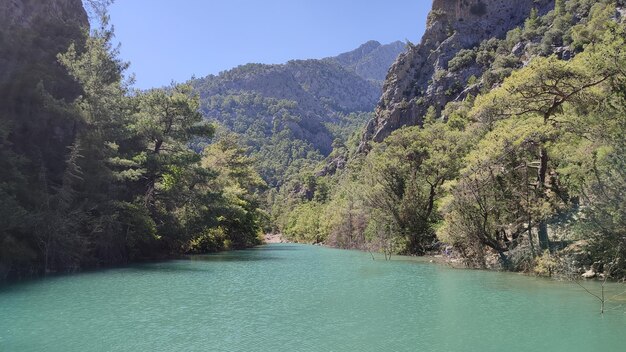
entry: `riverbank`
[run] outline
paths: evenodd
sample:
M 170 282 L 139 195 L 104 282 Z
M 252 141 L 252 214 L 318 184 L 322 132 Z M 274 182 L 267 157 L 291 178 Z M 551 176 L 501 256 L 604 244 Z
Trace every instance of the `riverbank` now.
M 264 234 L 264 243 L 267 244 L 285 243 L 289 243 L 289 241 L 285 240 L 281 233 L 276 233 L 274 234 L 272 233 L 268 234 Z

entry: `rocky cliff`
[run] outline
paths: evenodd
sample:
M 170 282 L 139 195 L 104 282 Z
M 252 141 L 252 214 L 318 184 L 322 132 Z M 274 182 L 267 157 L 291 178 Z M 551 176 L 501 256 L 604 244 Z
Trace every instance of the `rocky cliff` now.
M 0 4 L 0 27 L 3 31 L 8 28 L 33 28 L 37 23 L 44 22 L 52 22 L 73 24 L 77 24 L 81 26 L 87 26 L 88 22 L 87 15 L 82 5 L 82 0 L 48 0 L 44 1 L 38 0 L 3 0 Z
M 67 50 L 71 43 L 76 43 L 79 50 L 84 44 L 85 34 L 89 27 L 88 16 L 80 0 L 1 0 L 0 5 L 0 98 L 0 127 L 10 127 L 12 132 L 7 134 L 7 143 L 0 148 L 10 145 L 13 151 L 29 160 L 41 161 L 49 178 L 48 183 L 59 182 L 63 170 L 67 146 L 73 142 L 75 120 L 65 112 L 51 108 L 46 100 L 49 95 L 57 99 L 71 101 L 81 93 L 81 88 L 58 62 L 57 55 Z
M 422 119 L 429 107 L 433 106 L 439 114 L 447 102 L 464 98 L 463 88 L 467 86 L 471 76 L 480 77 L 486 68 L 476 65 L 470 65 L 453 73 L 447 70 L 450 62 L 461 50 L 473 48 L 489 38 L 501 38 L 509 31 L 522 25 L 534 8 L 542 15 L 554 7 L 554 0 L 434 0 L 428 19 L 426 31 L 419 45 L 409 45 L 409 50 L 399 56 L 390 69 L 383 87 L 383 94 L 376 109 L 375 118 L 368 123 L 361 146 L 361 150 L 366 150 L 368 141 L 380 142 L 395 130 L 401 127 L 421 124 Z
M 65 51 L 71 42 L 81 39 L 83 29 L 88 28 L 89 24 L 87 14 L 80 0 L 2 0 L 0 4 L 0 45 L 3 49 L 0 53 L 0 83 L 4 83 L 10 80 L 13 74 L 31 65 L 56 65 L 56 55 L 60 52 Z

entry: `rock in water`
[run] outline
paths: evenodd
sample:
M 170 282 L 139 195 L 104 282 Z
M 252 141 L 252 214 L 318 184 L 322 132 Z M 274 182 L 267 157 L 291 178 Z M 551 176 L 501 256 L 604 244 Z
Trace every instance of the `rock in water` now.
M 592 270 L 594 269 L 591 269 L 582 274 L 583 279 L 584 278 L 589 279 L 596 277 L 596 273 Z

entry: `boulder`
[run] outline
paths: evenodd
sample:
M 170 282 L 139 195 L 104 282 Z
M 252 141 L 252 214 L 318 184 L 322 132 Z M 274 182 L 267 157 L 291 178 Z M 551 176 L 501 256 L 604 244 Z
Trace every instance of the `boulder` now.
M 595 278 L 597 274 L 592 270 L 594 269 L 590 269 L 581 275 L 583 278 L 588 279 Z

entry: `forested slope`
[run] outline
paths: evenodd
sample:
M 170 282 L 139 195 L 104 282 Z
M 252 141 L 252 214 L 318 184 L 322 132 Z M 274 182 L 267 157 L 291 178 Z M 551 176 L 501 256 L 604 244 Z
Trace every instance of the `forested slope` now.
M 244 148 L 227 135 L 198 152 L 188 148 L 198 137 L 206 140 L 213 135 L 214 127 L 204 121 L 199 111 L 199 101 L 188 86 L 177 86 L 140 92 L 131 91 L 123 74 L 128 64 L 120 61 L 111 43 L 112 33 L 108 28 L 106 16 L 101 19 L 105 25 L 89 34 L 87 16 L 79 0 L 56 0 L 44 1 L 20 0 L 0 3 L 1 64 L 0 83 L 0 251 L 0 279 L 41 273 L 65 271 L 178 255 L 183 253 L 245 247 L 257 244 L 261 226 L 261 216 L 255 194 L 264 184 L 252 166 Z
M 333 153 L 352 156 L 344 171 L 332 176 L 311 177 L 307 183 L 310 196 L 301 198 L 300 193 L 284 190 L 275 202 L 274 214 L 279 230 L 294 240 L 325 243 L 340 247 L 380 250 L 389 253 L 422 254 L 433 251 L 457 254 L 466 265 L 529 271 L 542 275 L 575 275 L 588 270 L 587 277 L 601 273 L 618 279 L 626 277 L 626 210 L 623 199 L 626 189 L 625 165 L 626 95 L 624 4 L 620 1 L 558 0 L 549 4 L 539 3 L 531 7 L 526 19 L 502 36 L 487 38 L 465 48 L 456 46 L 457 52 L 428 58 L 427 62 L 437 62 L 436 69 L 415 67 L 413 77 L 404 75 L 400 87 L 395 74 L 388 75 L 385 91 L 402 93 L 403 86 L 422 85 L 422 73 L 435 73 L 424 94 L 418 90 L 412 102 L 394 104 L 389 116 L 382 112 L 390 106 L 384 95 L 377 111 L 377 118 L 386 131 L 375 138 L 365 133 L 367 147 L 355 155 L 344 148 Z M 431 101 L 440 95 L 430 95 L 446 86 L 437 79 L 455 79 L 461 71 L 467 79 L 447 99 Z M 393 67 L 392 72 L 408 62 L 404 54 Z M 436 6 L 429 18 L 445 15 Z M 446 36 L 462 38 L 463 32 L 447 32 Z M 488 12 L 480 14 L 482 23 L 489 22 Z
M 248 64 L 214 75 L 189 81 L 200 97 L 202 111 L 205 117 L 222 125 L 228 130 L 237 133 L 250 149 L 250 154 L 257 160 L 262 177 L 273 187 L 279 187 L 302 169 L 312 169 L 333 151 L 333 143 L 346 143 L 366 123 L 381 95 L 381 72 L 386 72 L 399 53 L 405 48 L 400 42 L 385 45 L 372 41 L 353 51 L 321 60 L 293 60 L 281 65 Z

